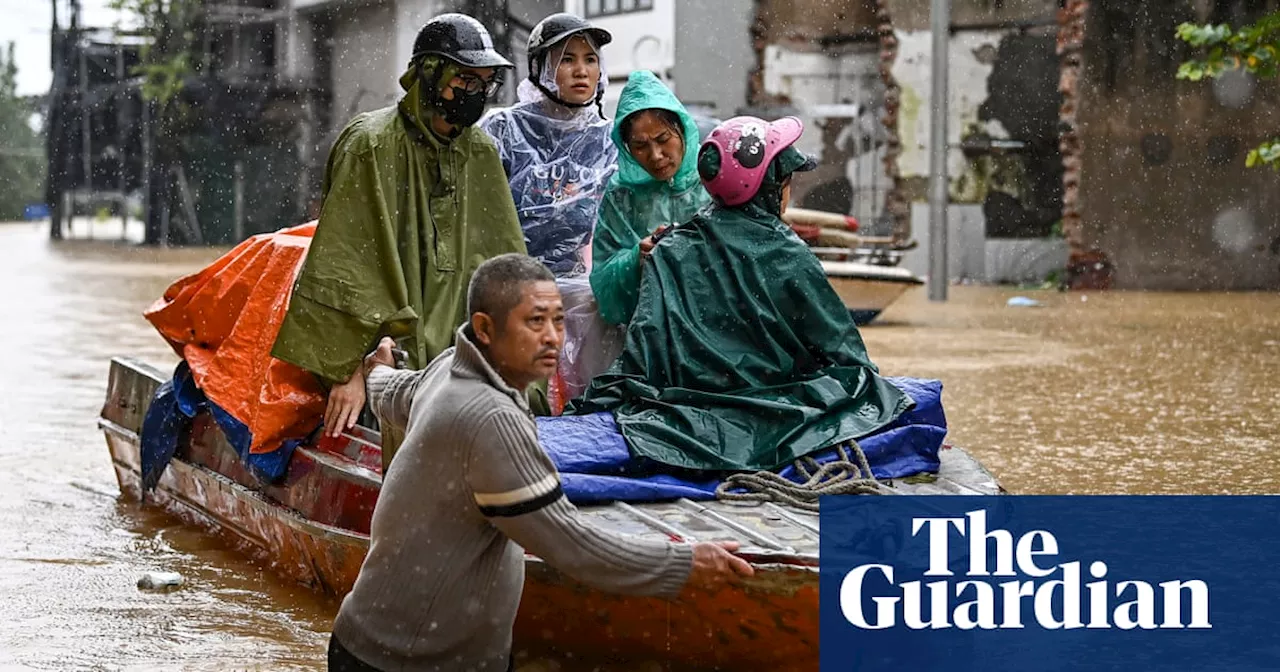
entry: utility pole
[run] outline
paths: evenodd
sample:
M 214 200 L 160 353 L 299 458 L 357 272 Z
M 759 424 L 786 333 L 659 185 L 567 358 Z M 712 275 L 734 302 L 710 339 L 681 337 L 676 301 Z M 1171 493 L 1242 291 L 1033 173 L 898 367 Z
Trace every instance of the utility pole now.
M 122 224 L 121 235 L 121 241 L 127 241 L 129 224 L 128 201 L 126 195 L 127 183 L 126 176 L 127 166 L 125 148 L 127 139 L 125 107 L 128 96 L 125 84 L 124 45 L 117 40 L 116 49 L 116 79 L 114 83 L 116 88 L 113 97 L 117 113 L 116 141 L 117 151 L 117 181 L 118 199 Z
M 949 277 L 948 270 L 947 209 L 949 198 L 947 167 L 948 143 L 947 122 L 948 100 L 948 54 L 950 23 L 950 0 L 932 0 L 931 11 L 932 34 L 930 175 L 929 188 L 929 259 L 928 292 L 930 301 L 946 301 Z

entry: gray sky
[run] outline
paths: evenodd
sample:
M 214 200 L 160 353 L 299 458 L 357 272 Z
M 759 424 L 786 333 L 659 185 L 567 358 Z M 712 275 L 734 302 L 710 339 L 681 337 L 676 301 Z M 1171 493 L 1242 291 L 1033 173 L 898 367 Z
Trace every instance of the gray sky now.
M 15 42 L 15 58 L 18 68 L 18 93 L 25 95 L 47 92 L 51 79 L 49 63 L 50 29 L 52 17 L 52 0 L 0 0 L 0 44 L 6 49 L 9 42 Z M 108 0 L 82 0 L 82 23 L 89 26 L 111 27 L 118 21 L 120 14 L 108 8 Z M 68 18 L 67 0 L 57 0 L 60 24 L 65 26 Z

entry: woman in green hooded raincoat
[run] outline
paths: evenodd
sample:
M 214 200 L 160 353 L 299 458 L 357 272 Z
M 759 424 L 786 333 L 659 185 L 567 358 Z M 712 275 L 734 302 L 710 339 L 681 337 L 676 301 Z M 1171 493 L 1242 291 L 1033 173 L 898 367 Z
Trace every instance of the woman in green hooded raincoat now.
M 686 221 L 711 200 L 698 178 L 696 159 L 700 137 L 697 123 L 672 92 L 651 71 L 632 72 L 620 96 L 611 138 L 618 150 L 619 171 L 611 178 L 599 209 L 592 244 L 592 267 L 590 281 L 602 318 L 613 324 L 626 324 L 635 310 L 639 294 L 641 260 L 653 247 L 652 235 L 661 227 Z
M 879 374 L 846 307 L 830 285 L 818 259 L 781 219 L 789 193 L 790 177 L 795 171 L 813 168 L 812 160 L 790 146 L 803 130 L 798 118 L 770 123 L 741 116 L 717 127 L 697 156 L 697 168 L 716 203 L 663 237 L 643 263 L 637 308 L 628 327 L 624 352 L 607 372 L 594 378 L 581 399 L 574 401 L 570 414 L 611 411 L 634 454 L 669 466 L 692 470 L 741 471 L 774 470 L 813 452 L 868 435 L 894 421 L 915 402 Z

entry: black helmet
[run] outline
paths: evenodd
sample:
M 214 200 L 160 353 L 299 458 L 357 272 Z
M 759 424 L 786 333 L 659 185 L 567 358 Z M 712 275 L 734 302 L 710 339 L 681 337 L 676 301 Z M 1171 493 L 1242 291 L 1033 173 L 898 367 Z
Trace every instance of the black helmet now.
M 590 102 L 579 105 L 572 105 L 563 100 L 547 89 L 540 81 L 540 72 L 535 66 L 540 56 L 554 45 L 558 44 L 579 33 L 587 33 L 597 47 L 602 47 L 612 41 L 612 36 L 608 31 L 591 24 L 582 18 L 568 13 L 557 13 L 544 18 L 531 30 L 527 46 L 528 66 L 528 79 L 549 98 L 560 104 L 573 107 L 581 107 L 593 104 Z M 597 107 L 601 101 L 596 100 Z
M 607 31 L 591 24 L 582 18 L 568 13 L 557 13 L 544 18 L 531 30 L 527 46 L 527 52 L 531 60 L 537 55 L 577 33 L 586 31 L 599 48 L 612 41 L 612 35 Z
M 426 55 L 432 54 L 444 57 L 466 67 L 485 68 L 512 68 L 513 64 L 496 51 L 489 33 L 479 21 L 467 15 L 456 13 L 448 13 L 434 17 L 420 29 L 414 43 L 411 61 L 416 61 Z

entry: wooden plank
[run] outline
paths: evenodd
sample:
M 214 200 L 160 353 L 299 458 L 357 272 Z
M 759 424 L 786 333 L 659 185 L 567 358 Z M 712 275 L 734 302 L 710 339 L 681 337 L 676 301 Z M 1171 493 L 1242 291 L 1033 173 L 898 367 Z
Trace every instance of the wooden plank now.
M 715 510 L 704 504 L 694 502 L 686 498 L 682 498 L 676 501 L 679 506 L 697 515 L 709 517 L 722 526 L 740 533 L 759 545 L 769 549 L 794 553 L 795 549 L 780 542 L 768 534 L 758 531 Z
M 139 432 L 147 410 L 156 391 L 166 378 L 156 369 L 139 361 L 128 358 L 113 358 L 110 363 L 107 394 L 100 416 L 134 432 Z

